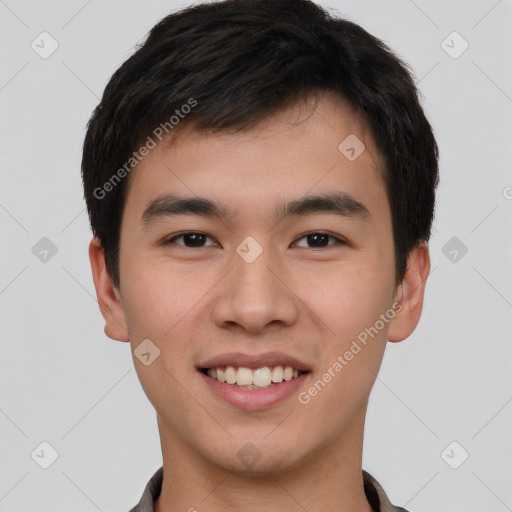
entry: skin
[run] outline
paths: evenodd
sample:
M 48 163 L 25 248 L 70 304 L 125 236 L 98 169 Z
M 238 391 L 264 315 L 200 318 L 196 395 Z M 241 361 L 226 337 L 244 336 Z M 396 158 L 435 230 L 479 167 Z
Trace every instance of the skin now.
M 134 356 L 134 364 L 145 393 L 156 409 L 163 456 L 164 476 L 162 492 L 156 504 L 156 512 L 190 510 L 299 511 L 371 512 L 365 496 L 361 471 L 364 423 L 369 395 L 379 369 L 387 341 L 398 342 L 409 336 L 419 321 L 430 263 L 427 244 L 421 244 L 410 252 L 406 278 L 396 287 L 391 214 L 379 166 L 380 160 L 369 132 L 348 103 L 327 93 L 316 103 L 299 103 L 244 133 L 204 134 L 184 127 L 175 140 L 155 147 L 131 174 L 121 228 L 120 289 L 113 288 L 98 238 L 91 241 L 89 249 L 93 278 L 108 337 L 130 342 L 132 351 L 147 337 L 160 349 L 160 356 L 147 367 Z M 307 390 L 349 348 L 352 341 L 396 302 L 400 302 L 400 312 L 306 405 L 300 404 L 296 393 L 266 410 L 241 411 L 209 392 L 195 366 L 215 355 L 235 351 L 255 354 L 278 350 L 307 362 L 313 370 L 299 391 Z M 279 202 L 335 190 L 349 193 L 370 210 L 370 220 L 321 213 L 285 218 L 276 224 L 271 212 Z M 188 214 L 160 219 L 145 229 L 140 217 L 150 201 L 163 192 L 211 198 L 235 210 L 234 218 L 221 220 Z M 365 143 L 367 149 L 352 163 L 338 149 L 339 143 L 352 133 Z M 264 252 L 250 265 L 234 250 L 248 236 L 255 238 Z M 203 247 L 189 248 L 182 237 L 165 246 L 162 242 L 188 230 L 207 234 Z M 260 451 L 261 459 L 249 469 L 236 454 L 249 441 Z M 321 231 L 347 241 L 340 245 L 333 237 L 325 247 L 313 247 L 304 234 Z

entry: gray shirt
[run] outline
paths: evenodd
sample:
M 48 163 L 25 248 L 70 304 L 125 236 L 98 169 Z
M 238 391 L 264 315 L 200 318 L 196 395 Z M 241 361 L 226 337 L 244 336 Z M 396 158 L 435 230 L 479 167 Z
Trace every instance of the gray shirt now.
M 383 489 L 377 481 L 370 474 L 363 470 L 364 491 L 368 501 L 374 512 L 407 512 L 406 509 L 392 505 Z M 149 481 L 146 486 L 140 501 L 130 512 L 154 512 L 154 506 L 157 499 L 160 495 L 163 478 L 163 467 L 160 467 L 154 474 Z

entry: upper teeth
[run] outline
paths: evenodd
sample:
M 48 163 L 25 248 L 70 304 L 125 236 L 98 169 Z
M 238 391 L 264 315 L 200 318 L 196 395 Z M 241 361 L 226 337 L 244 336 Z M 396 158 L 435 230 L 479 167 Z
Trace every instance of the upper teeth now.
M 245 367 L 238 367 L 229 366 L 225 367 L 219 367 L 208 369 L 208 375 L 213 378 L 221 382 L 225 382 L 229 384 L 236 384 L 240 386 L 246 386 L 265 387 L 269 386 L 273 383 L 278 383 L 284 380 L 288 381 L 299 376 L 299 371 L 290 366 L 261 367 L 253 370 Z

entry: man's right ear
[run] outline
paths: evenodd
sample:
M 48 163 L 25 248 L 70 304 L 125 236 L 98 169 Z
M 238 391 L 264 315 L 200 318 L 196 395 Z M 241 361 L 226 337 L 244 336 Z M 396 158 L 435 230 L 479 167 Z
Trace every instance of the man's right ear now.
M 129 336 L 124 309 L 119 291 L 114 288 L 113 282 L 107 270 L 105 261 L 104 252 L 99 238 L 94 237 L 89 244 L 89 257 L 92 270 L 94 284 L 99 305 L 102 314 L 105 320 L 104 332 L 110 339 L 121 341 L 129 341 Z

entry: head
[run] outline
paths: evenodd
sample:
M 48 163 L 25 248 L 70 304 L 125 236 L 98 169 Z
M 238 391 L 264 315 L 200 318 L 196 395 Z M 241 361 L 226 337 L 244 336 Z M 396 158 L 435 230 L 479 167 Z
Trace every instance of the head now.
M 148 367 L 134 358 L 139 377 L 165 428 L 191 450 L 232 469 L 243 463 L 232 454 L 233 439 L 239 448 L 249 440 L 267 454 L 267 467 L 285 467 L 334 443 L 341 432 L 360 427 L 369 393 L 380 365 L 386 341 L 402 341 L 415 329 L 421 313 L 424 286 L 429 270 L 428 248 L 438 176 L 438 149 L 409 68 L 383 43 L 352 22 L 333 17 L 309 0 L 230 0 L 197 5 L 166 17 L 153 28 L 144 43 L 113 75 L 88 125 L 83 154 L 82 173 L 86 200 L 94 237 L 90 247 L 93 276 L 108 336 L 137 346 L 149 338 L 161 355 Z M 225 353 L 263 354 L 272 351 L 298 358 L 308 369 L 297 395 L 265 409 L 241 410 L 205 392 L 203 370 L 207 361 Z M 311 417 L 334 410 L 327 420 L 311 428 Z M 273 430 L 286 410 L 294 411 L 289 420 Z M 339 355 L 347 364 L 333 369 Z M 320 379 L 316 393 L 306 391 Z M 203 439 L 207 431 L 215 442 Z M 177 196 L 195 201 L 176 201 Z

